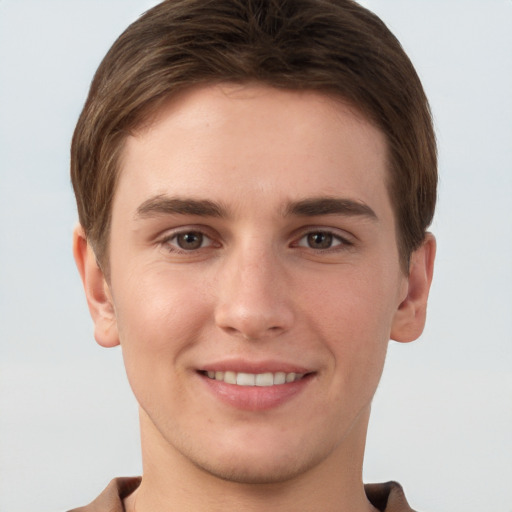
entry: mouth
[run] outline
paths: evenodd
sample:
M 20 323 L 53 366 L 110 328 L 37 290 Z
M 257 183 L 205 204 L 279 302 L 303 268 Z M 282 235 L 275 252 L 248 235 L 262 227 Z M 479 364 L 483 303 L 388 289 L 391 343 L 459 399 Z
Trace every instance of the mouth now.
M 238 386 L 253 387 L 265 387 L 278 386 L 293 383 L 301 380 L 309 374 L 305 373 L 287 372 L 274 372 L 252 373 L 229 371 L 210 371 L 201 371 L 200 373 L 213 380 Z
M 257 362 L 244 360 L 236 361 L 231 360 L 213 363 L 196 370 L 196 374 L 200 377 L 208 392 L 225 404 L 236 409 L 254 412 L 274 409 L 289 403 L 312 386 L 318 372 L 307 368 L 284 362 L 272 361 L 261 361 Z

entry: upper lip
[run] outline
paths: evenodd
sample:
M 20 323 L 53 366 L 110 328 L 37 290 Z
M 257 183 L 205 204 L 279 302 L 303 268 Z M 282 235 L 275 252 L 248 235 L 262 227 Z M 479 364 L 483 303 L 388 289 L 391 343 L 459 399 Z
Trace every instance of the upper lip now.
M 239 360 L 222 360 L 206 364 L 198 368 L 199 371 L 230 371 L 238 373 L 248 373 L 252 374 L 271 373 L 281 372 L 288 373 L 296 373 L 303 374 L 310 373 L 313 371 L 302 365 L 288 362 L 272 360 L 262 361 L 252 361 L 237 359 Z

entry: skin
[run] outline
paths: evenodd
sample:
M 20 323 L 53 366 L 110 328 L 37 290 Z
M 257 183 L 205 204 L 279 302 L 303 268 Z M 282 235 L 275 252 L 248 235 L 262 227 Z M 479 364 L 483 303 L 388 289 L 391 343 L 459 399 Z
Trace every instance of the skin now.
M 140 488 L 125 502 L 128 511 L 166 510 L 170 503 L 174 510 L 238 510 L 373 511 L 364 494 L 361 472 L 371 402 L 382 371 L 389 338 L 404 342 L 417 338 L 423 329 L 435 249 L 431 234 L 412 256 L 409 276 L 400 267 L 393 209 L 386 188 L 386 143 L 384 135 L 345 103 L 318 93 L 285 91 L 257 85 L 237 86 L 226 84 L 193 89 L 171 100 L 152 121 L 127 139 L 122 159 L 121 172 L 113 203 L 110 242 L 110 277 L 107 283 L 81 228 L 75 230 L 74 251 L 95 326 L 95 338 L 103 347 L 121 344 L 128 377 L 140 407 L 144 475 Z M 225 401 L 201 370 L 227 365 L 302 368 L 308 374 L 295 393 L 276 405 L 258 410 L 253 390 L 245 392 L 252 406 L 241 408 L 236 390 L 234 403 Z

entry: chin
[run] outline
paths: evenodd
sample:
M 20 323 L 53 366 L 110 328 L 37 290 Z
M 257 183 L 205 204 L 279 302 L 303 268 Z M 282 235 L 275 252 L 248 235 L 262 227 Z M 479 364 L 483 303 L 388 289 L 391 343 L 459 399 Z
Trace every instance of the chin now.
M 283 483 L 293 480 L 306 471 L 311 468 L 309 464 L 285 464 L 280 461 L 257 465 L 248 463 L 245 460 L 244 463 L 208 464 L 199 465 L 200 469 L 208 473 L 212 476 L 229 482 L 241 484 L 253 484 L 265 485 Z
M 292 449 L 280 449 L 274 446 L 264 446 L 254 441 L 246 449 L 228 450 L 210 454 L 206 457 L 197 453 L 191 454 L 189 458 L 198 468 L 214 477 L 227 481 L 240 484 L 269 484 L 284 483 L 295 479 L 320 464 L 328 455 L 330 450 L 326 447 L 321 450 L 313 450 L 309 454 L 304 443 Z

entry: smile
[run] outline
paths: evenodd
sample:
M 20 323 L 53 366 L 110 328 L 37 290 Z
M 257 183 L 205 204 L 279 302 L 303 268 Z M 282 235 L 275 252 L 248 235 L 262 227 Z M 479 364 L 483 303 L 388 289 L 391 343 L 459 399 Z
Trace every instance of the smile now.
M 282 372 L 268 372 L 255 374 L 251 373 L 228 371 L 208 371 L 204 373 L 211 379 L 229 384 L 241 386 L 253 386 L 266 387 L 285 384 L 295 382 L 301 380 L 305 374 L 292 372 L 288 373 Z

